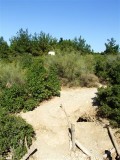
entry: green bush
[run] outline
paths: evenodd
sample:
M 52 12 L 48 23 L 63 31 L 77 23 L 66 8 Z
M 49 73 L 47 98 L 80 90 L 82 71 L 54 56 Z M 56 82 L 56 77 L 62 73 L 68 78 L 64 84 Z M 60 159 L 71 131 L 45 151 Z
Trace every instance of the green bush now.
M 103 55 L 96 55 L 95 58 L 95 74 L 99 77 L 101 82 L 103 82 L 115 84 L 117 83 L 117 85 L 120 81 L 119 73 L 120 69 L 120 58 L 119 56 L 107 55 L 109 56 Z
M 44 67 L 43 61 L 38 59 L 32 64 L 31 65 L 31 66 L 28 72 L 28 76 L 27 81 L 28 91 L 34 99 L 36 99 L 40 102 L 53 96 L 59 96 L 60 86 L 59 81 L 53 68 L 49 69 L 49 71 L 47 71 Z
M 94 75 L 95 64 L 94 57 L 93 55 L 88 55 L 82 56 L 78 54 L 70 53 L 68 54 L 60 54 L 53 56 L 47 56 L 45 60 L 45 64 L 46 68 L 50 68 L 51 66 L 55 69 L 56 69 L 57 74 L 62 83 L 62 85 L 73 86 L 85 86 L 90 87 L 88 86 L 93 86 L 97 85 L 94 83 L 98 82 L 98 78 Z M 86 82 L 88 83 L 83 83 L 84 80 L 88 81 Z
M 0 59 L 8 59 L 8 56 L 10 51 L 9 47 L 7 43 L 2 36 L 1 38 L 0 36 Z
M 1 101 L 0 106 L 1 108 L 5 108 L 7 110 L 5 111 L 13 112 L 11 113 L 19 112 L 23 109 L 24 105 L 24 103 L 26 95 L 25 90 L 23 86 L 15 85 L 13 85 L 13 86 L 9 88 L 5 88 L 1 94 L 0 97 L 0 103 Z
M 0 157 L 1 155 L 3 160 L 4 158 L 10 155 L 12 150 L 14 154 L 14 160 L 18 160 L 26 153 L 25 138 L 26 137 L 28 145 L 29 147 L 32 143 L 32 137 L 34 136 L 34 132 L 31 126 L 29 125 L 23 120 L 19 117 L 17 117 L 10 113 L 16 113 L 21 111 L 32 110 L 38 105 L 38 103 L 53 96 L 58 96 L 60 93 L 60 86 L 59 81 L 56 75 L 54 68 L 50 68 L 49 70 L 45 70 L 43 61 L 40 59 L 31 59 L 31 64 L 29 64 L 25 65 L 25 61 L 22 66 L 25 70 L 26 72 L 25 79 L 24 83 L 20 83 L 13 78 L 17 76 L 17 75 L 12 76 L 8 71 L 9 75 L 8 77 L 12 77 L 10 83 L 11 81 L 10 86 L 6 86 L 6 83 L 8 79 L 6 78 L 7 74 L 5 73 L 4 72 L 4 77 L 2 73 L 1 75 L 1 81 L 3 85 L 3 81 L 5 78 L 5 84 L 0 93 Z M 19 72 L 15 72 L 13 73 L 19 74 L 20 70 L 18 69 L 14 70 Z M 13 65 L 11 64 L 7 64 L 9 69 L 9 65 Z M 23 71 L 23 69 L 21 69 L 21 74 Z
M 108 74 L 109 80 L 112 85 L 116 84 L 120 84 L 120 59 L 118 59 L 114 60 L 111 64 L 111 66 L 109 66 L 108 70 Z
M 19 117 L 15 117 L 17 116 L 7 114 L 6 112 L 1 109 L 0 110 L 0 155 L 3 159 L 13 152 L 14 160 L 19 160 L 27 151 L 25 144 L 25 136 L 26 138 L 28 147 L 29 146 L 32 144 L 32 140 L 34 136 L 34 132 L 31 126 L 27 124 L 24 120 Z
M 97 97 L 97 101 L 98 101 L 100 106 L 99 109 L 98 114 L 103 117 L 109 118 L 115 125 L 115 121 L 117 125 L 118 123 L 119 128 L 120 126 L 120 85 L 112 85 L 114 86 L 110 86 L 105 89 L 106 88 L 101 88 L 98 90 Z
M 98 101 L 100 106 L 98 112 L 99 115 L 103 117 L 109 118 L 112 125 L 119 127 L 120 127 L 120 60 L 119 56 L 106 56 L 106 60 L 103 60 L 103 63 L 99 58 L 99 60 L 101 63 L 101 64 L 96 64 L 101 67 L 99 68 L 99 67 L 97 68 L 99 72 L 97 73 L 100 75 L 104 74 L 102 78 L 105 80 L 107 79 L 108 83 L 107 88 L 104 88 L 98 89 L 97 100 Z M 105 69 L 103 64 L 103 67 L 102 67 L 102 63 L 106 65 Z M 101 68 L 101 71 L 100 69 Z
M 59 81 L 53 68 L 49 69 L 49 71 L 46 71 L 46 69 L 44 67 L 43 61 L 38 59 L 34 60 L 30 67 L 27 69 L 26 74 L 26 83 L 24 84 L 13 84 L 12 86 L 4 88 L 0 95 L 0 107 L 5 109 L 12 113 L 19 112 L 22 110 L 33 110 L 39 102 L 43 102 L 42 101 L 50 98 L 53 96 L 59 96 L 60 92 L 60 86 Z

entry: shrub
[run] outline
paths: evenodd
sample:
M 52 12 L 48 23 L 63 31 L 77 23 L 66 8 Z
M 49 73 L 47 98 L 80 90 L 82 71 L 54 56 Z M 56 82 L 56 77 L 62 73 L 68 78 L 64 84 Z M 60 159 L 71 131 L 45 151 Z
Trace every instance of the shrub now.
M 102 55 L 98 55 L 96 56 L 95 57 L 95 74 L 100 78 L 101 82 L 112 83 L 112 84 L 114 83 L 115 84 L 120 82 L 119 72 L 120 68 L 120 57 L 118 56 L 108 55 L 110 56 Z
M 5 78 L 6 74 L 1 74 L 2 76 L 1 77 L 6 80 L 3 88 L 0 93 L 0 156 L 2 156 L 2 159 L 6 159 L 6 158 L 12 150 L 14 154 L 14 160 L 18 160 L 26 153 L 25 138 L 26 137 L 28 145 L 29 147 L 32 143 L 32 137 L 34 136 L 34 132 L 31 126 L 27 124 L 26 123 L 26 122 L 19 117 L 16 117 L 10 113 L 16 113 L 21 111 L 22 110 L 33 110 L 36 106 L 40 102 L 53 96 L 59 95 L 60 86 L 59 81 L 56 75 L 54 68 L 51 68 L 47 71 L 44 67 L 43 61 L 40 59 L 32 59 L 31 61 L 31 65 L 25 66 L 27 65 L 23 65 L 23 69 L 24 68 L 26 72 L 25 79 L 24 83 L 19 82 L 14 79 L 15 75 L 12 77 L 12 75 L 9 75 L 12 79 L 9 87 L 6 87 L 7 78 Z M 18 69 L 14 70 L 20 72 L 20 70 Z M 9 63 L 8 67 L 9 69 L 9 65 L 14 65 Z M 21 73 L 24 71 L 21 69 Z M 18 73 L 16 72 L 16 74 L 20 74 Z M 3 81 L 1 81 L 2 83 L 3 85 Z
M 102 68 L 102 65 L 100 65 L 102 69 L 101 69 L 101 73 L 103 72 L 106 78 L 107 78 L 108 84 L 107 88 L 102 88 L 98 90 L 97 98 L 97 102 L 98 100 L 100 106 L 98 112 L 99 115 L 103 117 L 109 118 L 112 125 L 120 127 L 120 60 L 119 56 L 106 56 L 106 60 L 105 64 L 106 68 L 104 70 L 104 67 Z
M 56 69 L 57 74 L 62 83 L 62 85 L 75 86 L 94 86 L 94 82 L 96 83 L 98 80 L 96 76 L 94 76 L 94 67 L 95 66 L 94 57 L 95 56 L 91 55 L 82 56 L 78 54 L 71 53 L 69 54 L 62 54 L 64 55 L 59 54 L 54 56 L 47 56 L 45 60 L 45 65 L 48 70 L 51 66 Z M 87 83 L 87 84 L 85 83 L 82 82 L 85 80 L 88 82 Z M 93 79 L 92 76 L 93 76 L 95 77 Z M 89 85 L 88 83 L 92 83 L 90 84 Z
M 37 100 L 35 100 L 31 98 L 32 99 L 26 99 L 28 100 L 24 101 L 24 106 L 23 110 L 26 111 L 32 111 L 38 104 Z
M 24 105 L 24 103 L 26 95 L 25 90 L 23 86 L 15 85 L 13 85 L 13 86 L 9 88 L 5 88 L 1 94 L 0 99 L 0 107 L 4 108 L 8 111 L 13 113 L 18 112 L 19 112 L 23 109 Z
M 100 108 L 99 106 L 99 110 L 98 112 L 100 116 L 108 118 L 113 121 L 117 123 L 119 126 L 120 122 L 120 85 L 112 85 L 114 86 L 110 86 L 105 89 L 106 88 L 102 88 L 98 90 L 97 99 L 97 101 L 99 102 Z
M 8 156 L 9 152 L 12 154 L 11 152 L 12 150 L 14 155 L 13 155 L 15 160 L 19 160 L 25 154 L 27 150 L 25 144 L 25 138 L 26 136 L 27 144 L 29 147 L 32 143 L 32 139 L 34 136 L 34 132 L 31 126 L 27 124 L 24 120 L 19 117 L 15 117 L 14 115 L 5 114 L 7 113 L 1 109 L 0 110 L 0 155 L 4 158 Z
M 108 71 L 108 75 L 110 83 L 114 85 L 115 84 L 120 84 L 120 60 L 118 59 L 116 60 L 114 60 L 111 64 L 111 66 L 109 66 Z
M 36 99 L 41 102 L 42 101 L 51 97 L 52 96 L 59 96 L 60 92 L 59 94 L 60 86 L 59 81 L 54 70 L 52 69 L 54 68 L 49 69 L 49 71 L 47 71 L 44 67 L 43 61 L 38 59 L 32 64 L 31 65 L 31 66 L 28 72 L 28 76 L 27 81 L 28 91 L 34 99 Z
M 26 83 L 21 85 L 15 84 L 9 87 L 4 88 L 4 89 L 0 95 L 0 107 L 4 108 L 10 112 L 12 113 L 19 112 L 22 110 L 33 110 L 39 102 L 43 102 L 42 101 L 50 98 L 53 96 L 59 96 L 60 86 L 59 81 L 53 68 L 52 68 L 48 71 L 46 71 L 46 70 L 43 65 L 44 65 L 42 60 L 36 59 L 38 60 L 34 60 L 34 61 L 31 65 L 26 73 Z
M 97 83 L 99 82 L 98 77 L 93 74 L 82 74 L 80 80 L 80 85 L 84 87 L 97 87 Z

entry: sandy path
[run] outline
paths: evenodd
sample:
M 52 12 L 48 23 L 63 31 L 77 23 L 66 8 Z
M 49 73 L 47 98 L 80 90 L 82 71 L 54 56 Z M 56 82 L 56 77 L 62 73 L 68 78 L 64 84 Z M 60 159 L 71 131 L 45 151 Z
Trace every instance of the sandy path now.
M 112 145 L 107 134 L 107 131 L 99 124 L 97 124 L 93 122 L 84 122 L 78 123 L 76 122 L 77 120 L 80 116 L 81 115 L 85 113 L 90 115 L 94 115 L 95 111 L 95 106 L 94 108 L 92 104 L 93 102 L 93 98 L 95 97 L 97 90 L 96 88 L 79 88 L 75 89 L 63 89 L 61 92 L 61 96 L 59 97 L 55 97 L 52 99 L 48 101 L 41 103 L 39 107 L 38 107 L 33 111 L 32 111 L 25 113 L 21 113 L 22 118 L 23 118 L 29 123 L 32 125 L 36 133 L 36 142 L 35 140 L 34 145 L 39 150 L 35 153 L 34 158 L 36 160 L 73 160 L 86 159 L 86 156 L 80 151 L 78 149 L 74 155 L 70 150 L 70 140 L 68 136 L 68 125 L 65 114 L 61 108 L 60 107 L 61 103 L 65 109 L 69 117 L 69 120 L 76 125 L 76 136 L 79 141 L 85 146 L 88 148 L 91 153 L 92 154 L 101 157 L 103 153 L 104 150 L 112 148 Z

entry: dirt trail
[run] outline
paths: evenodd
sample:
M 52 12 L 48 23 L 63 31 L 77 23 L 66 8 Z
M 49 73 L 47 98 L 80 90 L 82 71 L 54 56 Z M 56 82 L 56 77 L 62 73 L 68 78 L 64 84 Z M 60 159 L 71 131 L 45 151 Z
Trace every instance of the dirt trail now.
M 38 150 L 33 157 L 33 159 L 38 160 L 84 160 L 86 159 L 86 155 L 82 153 L 79 149 L 76 149 L 76 151 L 74 154 L 70 149 L 70 139 L 68 135 L 68 125 L 66 117 L 64 112 L 59 105 L 63 104 L 62 105 L 65 109 L 69 118 L 70 122 L 75 124 L 76 132 L 76 137 L 78 140 L 80 142 L 85 146 L 94 157 L 98 157 L 98 159 L 101 159 L 103 154 L 105 150 L 110 149 L 113 147 L 109 139 L 108 134 L 105 128 L 97 122 L 77 122 L 80 116 L 84 115 L 85 114 L 90 116 L 94 118 L 96 106 L 93 106 L 93 99 L 96 95 L 97 89 L 95 88 L 82 88 L 70 89 L 64 88 L 61 92 L 61 96 L 59 97 L 55 97 L 52 99 L 48 101 L 41 103 L 39 107 L 38 107 L 33 111 L 32 111 L 25 113 L 21 113 L 22 118 L 24 118 L 28 123 L 32 125 L 36 133 L 36 139 L 34 143 L 34 145 Z

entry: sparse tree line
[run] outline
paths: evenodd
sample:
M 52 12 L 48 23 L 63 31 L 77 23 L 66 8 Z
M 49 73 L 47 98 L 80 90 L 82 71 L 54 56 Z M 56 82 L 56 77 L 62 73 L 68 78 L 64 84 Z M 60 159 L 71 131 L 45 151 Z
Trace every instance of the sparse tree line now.
M 72 40 L 68 39 L 69 40 L 61 38 L 58 41 L 57 39 L 52 37 L 52 36 L 41 31 L 39 34 L 35 33 L 34 35 L 29 34 L 27 30 L 20 29 L 17 33 L 15 37 L 14 35 L 10 40 L 10 44 L 9 46 L 2 36 L 1 38 L 0 36 L 0 58 L 6 58 L 10 56 L 15 56 L 23 54 L 30 54 L 34 56 L 38 56 L 45 55 L 49 52 L 47 51 L 53 50 L 57 52 L 58 53 L 73 52 L 82 55 L 94 53 L 94 51 L 92 50 L 90 45 L 86 43 L 86 40 L 80 36 L 81 37 L 77 38 L 76 37 Z M 105 43 L 106 50 L 105 48 L 105 51 L 101 53 L 107 55 L 111 54 L 115 55 L 119 53 L 119 45 L 117 45 L 115 40 L 113 39 L 115 38 L 111 38 L 110 41 L 108 38 L 107 43 Z
M 52 97 L 53 96 L 60 96 L 60 86 L 64 85 L 69 87 L 76 86 L 93 87 L 97 87 L 99 82 L 107 85 L 107 88 L 98 89 L 97 101 L 99 102 L 99 106 L 98 115 L 104 117 L 109 118 L 112 125 L 119 127 L 120 121 L 120 53 L 119 46 L 113 38 L 112 38 L 105 43 L 106 48 L 104 52 L 99 53 L 95 53 L 82 37 L 66 40 L 62 38 L 58 40 L 50 35 L 43 32 L 33 35 L 29 34 L 27 30 L 20 29 L 16 35 L 10 39 L 10 44 L 9 46 L 2 36 L 0 39 L 0 127 L 0 159 L 5 159 L 12 153 L 13 159 L 18 160 L 25 154 L 27 150 L 25 144 L 25 138 L 27 141 L 29 147 L 32 143 L 32 139 L 36 136 L 35 135 L 33 128 L 29 125 L 22 119 L 20 117 L 16 117 L 15 114 L 24 111 L 33 110 L 39 103 Z M 48 51 L 55 51 L 55 56 L 48 55 Z

